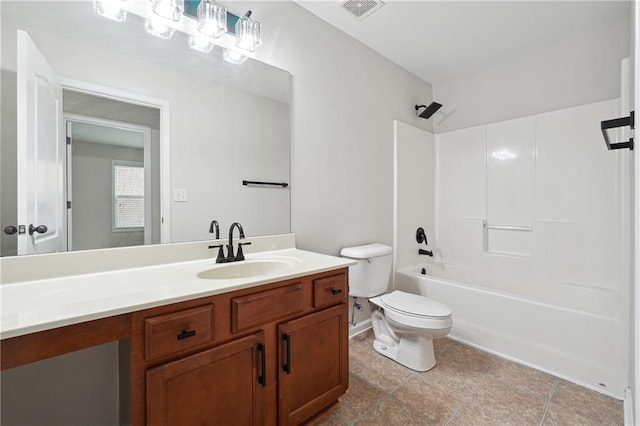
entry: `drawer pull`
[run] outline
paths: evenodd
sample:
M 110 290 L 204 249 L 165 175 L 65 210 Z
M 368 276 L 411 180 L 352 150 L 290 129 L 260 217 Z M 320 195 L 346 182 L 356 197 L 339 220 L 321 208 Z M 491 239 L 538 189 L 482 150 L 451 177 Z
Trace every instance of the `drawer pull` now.
M 337 295 L 342 293 L 342 289 L 336 289 L 335 288 L 331 289 L 332 296 L 333 295 Z
M 291 371 L 291 338 L 290 334 L 286 333 L 282 334 L 282 338 L 285 344 L 286 360 L 286 361 L 283 366 L 283 371 L 290 375 Z
M 196 330 L 183 330 L 182 332 L 177 335 L 177 340 L 182 340 L 187 338 L 192 337 L 196 335 Z
M 257 347 L 257 349 L 260 353 L 260 363 L 261 373 L 259 377 L 258 378 L 258 383 L 264 387 L 266 386 L 267 379 L 266 376 L 266 350 L 264 344 L 260 343 L 259 343 Z

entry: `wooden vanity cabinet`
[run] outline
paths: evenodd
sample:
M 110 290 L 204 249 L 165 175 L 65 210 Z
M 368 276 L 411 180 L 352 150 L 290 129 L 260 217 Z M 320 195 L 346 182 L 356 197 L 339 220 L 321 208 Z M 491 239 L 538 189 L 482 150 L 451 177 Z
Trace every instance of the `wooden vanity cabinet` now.
M 336 402 L 348 388 L 348 347 L 347 268 L 136 312 L 132 318 L 131 360 L 132 404 L 132 424 L 137 425 L 294 425 L 302 423 Z

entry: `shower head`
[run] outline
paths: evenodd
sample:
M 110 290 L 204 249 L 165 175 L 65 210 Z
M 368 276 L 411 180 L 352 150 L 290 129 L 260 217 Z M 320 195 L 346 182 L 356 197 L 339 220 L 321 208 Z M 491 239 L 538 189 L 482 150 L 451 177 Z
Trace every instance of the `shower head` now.
M 428 106 L 424 105 L 415 105 L 416 114 L 420 117 L 425 119 L 429 119 L 438 109 L 442 107 L 442 105 L 436 102 L 431 102 Z M 425 108 L 422 112 L 418 114 L 418 112 L 420 108 Z

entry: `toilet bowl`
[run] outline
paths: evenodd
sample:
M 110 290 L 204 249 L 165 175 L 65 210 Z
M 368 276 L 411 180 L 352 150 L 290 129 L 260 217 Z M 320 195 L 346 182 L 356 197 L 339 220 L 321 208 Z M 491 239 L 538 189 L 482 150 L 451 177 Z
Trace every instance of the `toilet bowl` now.
M 433 345 L 433 339 L 447 336 L 453 324 L 451 309 L 444 304 L 426 297 L 397 290 L 384 294 L 389 288 L 392 251 L 391 247 L 381 244 L 368 244 L 368 245 L 344 248 L 341 252 L 341 256 L 354 259 L 358 263 L 350 268 L 349 296 L 367 298 L 375 308 L 372 312 L 372 324 L 375 338 L 373 347 L 377 352 L 407 367 L 417 371 L 427 371 L 434 367 L 436 363 Z
M 374 349 L 378 352 L 416 371 L 427 371 L 434 367 L 436 363 L 432 339 L 444 337 L 450 332 L 453 323 L 451 309 L 445 305 L 432 299 L 423 296 L 397 291 L 387 294 L 369 299 L 370 302 L 380 308 L 372 313 L 372 322 L 375 336 Z

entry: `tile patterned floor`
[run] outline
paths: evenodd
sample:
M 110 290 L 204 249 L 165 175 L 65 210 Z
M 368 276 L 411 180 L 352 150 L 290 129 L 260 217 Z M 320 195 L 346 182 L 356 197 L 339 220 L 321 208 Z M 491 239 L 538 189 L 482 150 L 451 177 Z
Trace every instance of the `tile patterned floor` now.
M 437 366 L 429 372 L 419 373 L 404 367 L 376 353 L 372 347 L 373 337 L 370 331 L 353 338 L 350 343 L 350 388 L 337 404 L 310 423 L 314 426 L 353 425 L 485 425 L 623 425 L 623 409 L 622 402 L 533 369 L 503 359 L 448 339 L 440 339 L 435 342 Z

